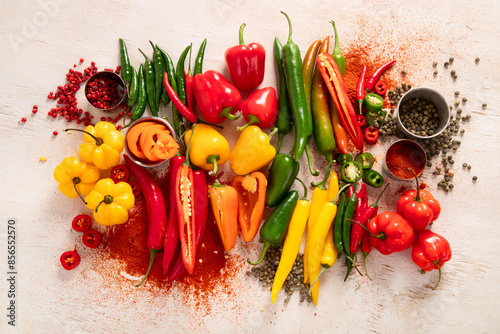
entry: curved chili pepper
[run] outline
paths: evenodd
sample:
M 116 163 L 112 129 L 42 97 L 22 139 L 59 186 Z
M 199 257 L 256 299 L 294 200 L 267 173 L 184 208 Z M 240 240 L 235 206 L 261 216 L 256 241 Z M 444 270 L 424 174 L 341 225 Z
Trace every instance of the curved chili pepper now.
M 201 44 L 197 54 L 197 56 L 195 60 L 194 72 L 193 76 L 202 73 L 203 63 L 204 55 L 207 42 L 207 41 L 206 37 Z
M 123 39 L 119 38 L 120 47 L 121 61 L 121 75 L 123 79 L 126 83 L 130 82 L 132 78 L 131 67 L 128 53 L 126 45 Z
M 138 86 L 138 93 L 137 102 L 135 106 L 131 112 L 131 121 L 129 125 L 134 121 L 142 117 L 145 111 L 147 103 L 147 95 L 145 82 L 144 78 L 143 67 L 142 63 L 139 68 L 137 76 Z
M 136 286 L 140 286 L 146 279 L 151 269 L 155 255 L 164 248 L 165 231 L 167 220 L 167 209 L 165 205 L 165 200 L 160 188 L 154 179 L 148 171 L 142 167 L 136 164 L 124 153 L 124 160 L 133 175 L 134 175 L 145 198 L 148 216 L 148 233 L 147 246 L 151 253 L 150 263 L 146 274 L 140 282 Z
M 152 116 L 158 116 L 158 111 L 155 104 L 155 76 L 154 71 L 153 64 L 150 58 L 140 49 L 139 50 L 145 58 L 144 67 L 145 84 L 146 88 L 147 98 L 148 103 Z
M 284 136 L 289 133 L 292 129 L 293 116 L 291 110 L 289 97 L 286 80 L 283 67 L 282 46 L 280 42 L 276 36 L 274 43 L 274 50 L 275 62 L 278 74 L 278 114 L 276 122 L 276 125 L 278 129 L 278 140 L 276 152 L 279 153 Z
M 308 111 L 307 115 L 307 122 L 308 138 L 312 137 L 313 131 L 313 123 L 311 111 L 311 92 L 312 88 L 313 74 L 315 73 L 314 69 L 316 57 L 319 49 L 322 44 L 321 40 L 316 40 L 311 44 L 304 57 L 302 70 L 305 94 Z
M 139 92 L 138 81 L 138 76 L 137 72 L 133 66 L 131 66 L 131 79 L 129 87 L 127 91 L 128 100 L 127 101 L 127 105 L 130 107 L 134 106 L 137 100 Z
M 187 100 L 185 80 L 184 73 L 184 65 L 187 54 L 190 50 L 192 45 L 188 45 L 181 54 L 178 60 L 176 67 L 176 75 L 175 77 L 177 85 L 177 94 L 180 100 L 185 105 L 187 105 Z
M 162 56 L 160 52 L 151 41 L 149 41 L 153 49 L 153 57 L 152 61 L 154 72 L 154 88 L 155 106 L 156 110 L 159 110 L 160 104 L 160 100 L 164 99 L 164 104 L 167 105 L 169 101 L 169 98 L 163 86 L 163 79 L 165 70 L 164 69 L 164 61 Z M 165 95 L 167 100 L 165 100 Z
M 365 63 L 364 65 L 358 81 L 356 88 L 356 99 L 358 100 L 359 108 L 359 113 L 362 114 L 362 104 L 363 104 L 366 92 L 365 91 L 365 82 L 367 71 L 367 66 Z
M 365 89 L 370 92 L 373 88 L 375 84 L 379 79 L 383 72 L 385 71 L 397 61 L 393 60 L 383 65 L 373 73 L 367 81 L 366 84 Z
M 331 116 L 333 129 L 335 137 L 336 144 L 340 150 L 344 155 L 349 153 L 347 137 L 347 133 L 341 123 L 340 119 L 339 114 L 332 98 L 330 98 L 329 104 L 330 108 L 330 112 Z
M 191 123 L 195 123 L 197 119 L 196 115 L 183 103 L 172 87 L 169 82 L 169 78 L 167 73 L 165 73 L 164 76 L 164 85 L 167 92 L 172 102 L 176 108 L 177 111 Z

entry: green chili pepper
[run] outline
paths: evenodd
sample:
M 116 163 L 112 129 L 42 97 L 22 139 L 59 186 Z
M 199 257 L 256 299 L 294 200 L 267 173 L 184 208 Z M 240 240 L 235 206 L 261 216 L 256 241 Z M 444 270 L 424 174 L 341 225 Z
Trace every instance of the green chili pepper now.
M 121 70 L 120 72 L 123 79 L 126 83 L 130 82 L 132 78 L 131 67 L 127 49 L 125 42 L 120 37 L 119 41 L 120 45 L 121 63 Z
M 338 252 L 338 259 L 344 251 L 343 234 L 343 216 L 345 208 L 347 197 L 344 191 L 341 195 L 338 206 L 336 215 L 333 223 L 334 225 L 334 243 L 336 248 Z
M 349 154 L 339 154 L 336 159 L 337 163 L 340 163 L 338 164 L 343 165 L 348 162 L 353 160 L 352 156 Z
M 374 112 L 378 113 L 382 109 L 384 100 L 381 96 L 375 93 L 369 93 L 365 95 L 364 102 L 364 107 L 366 108 L 367 112 Z
M 185 81 L 184 66 L 185 60 L 190 49 L 191 49 L 191 45 L 190 45 L 185 48 L 185 49 L 181 54 L 177 63 L 176 69 L 176 73 L 177 93 L 178 96 L 184 105 L 187 105 L 187 98 Z
M 359 163 L 361 165 L 362 169 L 366 170 L 371 169 L 374 163 L 374 158 L 372 154 L 368 152 L 366 152 L 364 153 L 358 154 L 355 159 L 355 161 Z
M 366 114 L 366 120 L 368 124 L 368 125 L 380 127 L 381 126 L 385 123 L 385 120 L 386 112 L 382 109 L 378 111 L 368 111 Z
M 248 263 L 252 265 L 259 264 L 263 259 L 269 247 L 277 247 L 281 245 L 285 239 L 287 230 L 299 197 L 298 191 L 294 190 L 289 192 L 286 196 L 270 214 L 260 229 L 260 238 L 264 245 L 262 252 L 258 260 L 254 262 L 248 259 Z
M 162 56 L 160 52 L 151 41 L 149 41 L 153 49 L 153 66 L 155 78 L 155 106 L 156 110 L 160 110 L 160 100 L 165 106 L 171 101 L 165 89 L 163 84 L 163 80 L 165 69 L 164 61 Z
M 144 69 L 145 84 L 146 86 L 148 104 L 150 109 L 153 116 L 158 116 L 158 111 L 155 105 L 155 77 L 153 65 L 151 60 L 143 51 L 139 49 L 139 50 L 145 58 Z
M 196 74 L 201 74 L 202 72 L 203 63 L 205 50 L 207 42 L 207 39 L 205 38 L 199 48 L 196 59 L 195 58 L 194 72 L 193 76 L 198 75 Z
M 356 208 L 357 200 L 357 196 L 356 192 L 352 192 L 354 193 L 348 198 L 346 202 L 345 209 L 343 217 L 343 221 L 342 236 L 344 246 L 344 251 L 347 255 L 351 255 L 349 244 L 350 240 L 351 225 L 352 223 L 351 219 L 354 214 Z
M 164 60 L 165 66 L 165 70 L 168 76 L 169 82 L 174 91 L 177 93 L 177 88 L 175 72 L 175 68 L 172 60 L 168 53 L 161 48 L 157 44 L 156 47 L 160 52 Z M 181 128 L 182 118 L 181 116 L 173 104 L 172 105 L 172 121 L 174 130 L 180 139 L 184 130 Z
M 363 170 L 361 166 L 358 162 L 354 161 L 349 161 L 345 163 L 344 163 L 341 168 L 341 174 L 344 181 L 350 183 L 354 183 L 358 181 L 362 178 L 363 174 Z
M 284 198 L 290 189 L 298 173 L 300 166 L 299 162 L 294 160 L 292 156 L 281 153 L 278 153 L 275 157 L 269 173 L 268 182 L 265 199 L 265 205 L 269 207 L 274 207 Z
M 329 22 L 331 22 L 333 26 L 335 35 L 335 44 L 334 51 L 332 55 L 336 63 L 339 68 L 341 74 L 345 76 L 346 70 L 346 66 L 345 59 L 340 50 L 337 30 L 335 24 L 333 20 Z
M 143 69 L 143 65 L 141 64 L 138 71 L 137 78 L 137 87 L 138 93 L 137 102 L 134 108 L 131 112 L 131 120 L 132 122 L 142 117 L 146 108 L 147 102 L 147 95 L 144 77 Z
M 278 129 L 278 137 L 277 152 L 279 153 L 284 136 L 289 133 L 292 129 L 293 117 L 291 109 L 286 80 L 283 67 L 282 46 L 280 42 L 276 36 L 274 43 L 274 49 L 275 63 L 277 68 L 278 78 L 278 114 L 277 118 L 276 125 Z
M 384 179 L 382 175 L 381 174 L 374 170 L 367 170 L 363 175 L 363 181 L 367 184 L 375 188 L 379 188 L 384 183 Z
M 295 140 L 294 141 L 294 157 L 296 161 L 299 161 L 307 144 L 307 138 L 308 134 L 307 125 L 307 105 L 304 87 L 302 69 L 302 61 L 299 46 L 293 43 L 292 38 L 292 27 L 291 20 L 285 12 L 280 12 L 287 17 L 289 28 L 289 34 L 287 44 L 284 45 L 282 49 L 284 69 L 293 116 L 293 124 Z
M 136 103 L 138 96 L 139 91 L 138 82 L 138 76 L 137 72 L 133 66 L 131 66 L 131 78 L 130 85 L 128 91 L 128 97 L 127 104 L 130 108 L 131 107 Z

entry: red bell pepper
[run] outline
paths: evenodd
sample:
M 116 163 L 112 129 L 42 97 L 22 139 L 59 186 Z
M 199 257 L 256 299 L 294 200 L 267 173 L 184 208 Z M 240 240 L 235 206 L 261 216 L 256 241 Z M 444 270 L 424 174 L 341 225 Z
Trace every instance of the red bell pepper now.
M 415 175 L 417 185 L 416 190 L 408 190 L 397 200 L 397 212 L 412 224 L 415 231 L 422 231 L 432 222 L 436 220 L 439 216 L 441 211 L 440 204 L 437 199 L 435 199 L 431 193 L 425 190 L 420 190 L 418 177 Z
M 223 75 L 214 70 L 210 70 L 200 74 L 195 75 L 194 80 L 193 88 L 196 102 L 202 115 L 206 121 L 212 124 L 222 123 L 227 118 L 234 120 L 240 117 L 232 114 L 237 112 L 242 101 L 241 95 L 236 87 L 231 84 Z
M 444 264 L 451 259 L 452 252 L 448 241 L 443 237 L 429 230 L 424 230 L 418 233 L 417 237 L 412 249 L 412 259 L 415 264 L 425 271 L 431 271 L 434 269 L 439 269 L 439 278 L 437 283 L 433 290 L 438 286 L 441 276 L 441 269 Z
M 241 131 L 251 124 L 255 124 L 262 129 L 266 129 L 272 126 L 276 122 L 278 111 L 278 102 L 276 92 L 273 87 L 267 87 L 254 92 L 240 105 L 240 109 L 244 118 L 247 122 L 247 124 L 237 129 Z
M 372 145 L 377 143 L 379 136 L 379 130 L 377 127 L 373 126 L 369 126 L 365 128 L 364 132 L 364 136 L 366 143 L 371 144 L 373 144 Z
M 242 24 L 239 31 L 239 45 L 234 46 L 226 50 L 225 55 L 226 64 L 232 82 L 239 90 L 244 91 L 254 88 L 260 85 L 264 79 L 265 67 L 265 49 L 260 43 L 252 43 L 245 45 L 243 38 L 243 30 L 246 25 Z
M 363 136 L 360 127 L 356 118 L 356 114 L 349 97 L 339 69 L 333 57 L 327 52 L 319 54 L 316 61 L 337 110 L 342 124 L 350 138 L 358 149 L 361 151 L 363 150 Z
M 370 232 L 370 244 L 382 254 L 387 255 L 395 252 L 399 252 L 409 248 L 412 244 L 415 238 L 415 233 L 411 224 L 396 212 L 385 211 L 372 219 L 367 223 L 367 228 Z

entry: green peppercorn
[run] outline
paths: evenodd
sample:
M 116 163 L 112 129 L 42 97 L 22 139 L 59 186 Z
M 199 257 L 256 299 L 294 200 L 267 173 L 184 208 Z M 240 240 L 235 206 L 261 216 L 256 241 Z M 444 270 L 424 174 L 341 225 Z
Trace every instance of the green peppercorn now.
M 438 62 L 434 61 L 432 65 L 434 67 L 436 67 L 438 64 Z M 476 62 L 479 61 L 479 58 L 476 58 Z
M 477 58 L 476 56 L 475 61 L 477 64 L 480 60 L 480 58 L 478 57 Z

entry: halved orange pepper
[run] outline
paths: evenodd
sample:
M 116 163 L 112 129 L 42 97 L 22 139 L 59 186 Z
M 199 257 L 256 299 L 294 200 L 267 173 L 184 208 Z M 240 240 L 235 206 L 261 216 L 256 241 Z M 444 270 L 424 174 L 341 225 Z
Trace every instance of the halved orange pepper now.
M 169 131 L 164 131 L 160 133 L 160 134 L 155 144 L 152 149 L 152 153 L 158 158 L 163 160 L 171 158 L 177 154 L 179 150 L 179 146 L 171 135 Z
M 232 249 L 235 243 L 237 235 L 238 196 L 236 190 L 231 186 L 221 184 L 216 180 L 214 184 L 208 187 L 209 191 L 210 201 L 213 213 L 219 232 L 225 251 L 228 251 Z
M 143 134 L 140 139 L 140 145 L 143 151 L 147 148 L 148 148 L 154 145 L 151 144 L 154 144 L 155 140 L 153 138 L 154 135 L 159 133 L 162 131 L 167 130 L 167 129 L 164 125 L 156 123 L 156 124 L 151 125 L 145 129 L 143 129 Z
M 254 239 L 260 227 L 265 206 L 265 199 L 267 184 L 267 180 L 264 174 L 260 172 L 254 172 L 245 176 L 237 176 L 232 180 L 231 185 L 236 191 L 238 195 L 238 199 L 239 203 L 238 208 L 238 220 L 243 238 L 248 242 Z
M 143 134 L 148 127 L 157 123 L 150 121 L 143 121 L 145 122 L 140 122 L 132 126 L 127 133 L 126 138 L 127 146 L 130 152 L 138 158 L 140 159 L 147 160 L 147 159 L 142 150 L 140 143 Z

